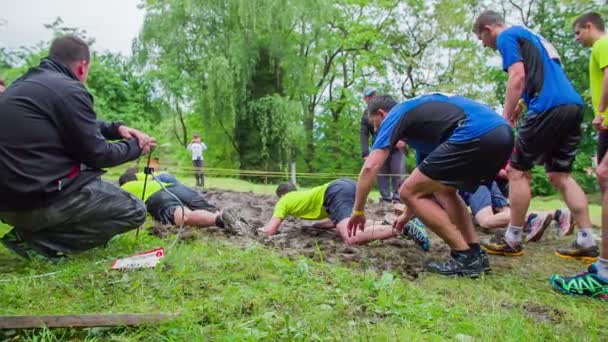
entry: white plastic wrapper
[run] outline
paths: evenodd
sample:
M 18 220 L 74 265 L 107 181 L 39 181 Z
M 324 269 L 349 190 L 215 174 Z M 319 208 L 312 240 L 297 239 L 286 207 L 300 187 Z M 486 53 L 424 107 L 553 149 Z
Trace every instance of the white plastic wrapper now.
M 165 252 L 164 248 L 159 248 L 134 255 L 126 258 L 118 259 L 113 262 L 110 268 L 117 270 L 133 269 L 146 268 L 152 268 L 156 266 L 164 256 Z

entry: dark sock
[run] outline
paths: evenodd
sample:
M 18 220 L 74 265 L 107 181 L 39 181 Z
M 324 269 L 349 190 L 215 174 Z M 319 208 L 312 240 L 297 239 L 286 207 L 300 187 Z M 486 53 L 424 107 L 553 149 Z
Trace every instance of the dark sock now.
M 477 255 L 477 252 L 474 250 L 470 248 L 466 250 L 453 250 L 451 254 L 453 258 L 460 258 L 464 257 L 465 258 L 469 258 Z
M 215 220 L 215 225 L 220 228 L 225 228 L 225 225 L 221 217 L 221 215 L 218 215 Z
M 472 251 L 477 253 L 481 251 L 481 247 L 479 243 L 468 243 L 469 246 Z

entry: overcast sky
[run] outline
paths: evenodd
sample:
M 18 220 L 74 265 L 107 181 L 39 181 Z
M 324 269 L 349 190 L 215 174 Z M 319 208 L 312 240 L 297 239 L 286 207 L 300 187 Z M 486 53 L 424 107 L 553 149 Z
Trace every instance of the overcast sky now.
M 90 37 L 95 38 L 94 51 L 104 51 L 119 52 L 123 54 L 131 54 L 131 48 L 132 42 L 139 32 L 143 23 L 144 12 L 136 7 L 142 0 L 0 0 L 0 47 L 16 48 L 22 46 L 31 46 L 41 41 L 49 41 L 52 34 L 42 25 L 51 23 L 58 17 L 62 17 L 65 26 L 85 29 Z

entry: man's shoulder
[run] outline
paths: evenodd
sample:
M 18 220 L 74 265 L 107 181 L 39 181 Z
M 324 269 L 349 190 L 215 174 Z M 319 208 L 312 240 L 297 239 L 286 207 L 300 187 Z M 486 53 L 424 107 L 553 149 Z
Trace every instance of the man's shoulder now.
M 81 82 L 70 77 L 62 73 L 41 68 L 38 68 L 24 79 L 22 81 L 36 83 L 42 85 L 54 92 L 59 94 L 66 95 L 74 93 L 79 94 L 86 94 L 90 97 L 90 94 L 86 87 Z
M 604 35 L 592 45 L 592 52 L 595 54 L 600 53 L 604 53 L 608 52 L 608 35 Z

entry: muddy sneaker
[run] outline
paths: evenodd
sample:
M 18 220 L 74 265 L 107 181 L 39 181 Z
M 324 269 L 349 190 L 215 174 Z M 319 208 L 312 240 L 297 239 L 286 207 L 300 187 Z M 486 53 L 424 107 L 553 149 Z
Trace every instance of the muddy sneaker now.
M 224 209 L 221 215 L 221 219 L 224 224 L 224 230 L 230 234 L 242 236 L 253 236 L 257 235 L 257 230 L 238 215 L 236 208 L 228 208 Z
M 50 251 L 47 253 L 43 253 L 40 251 L 33 249 L 27 242 L 23 240 L 15 230 L 13 229 L 7 233 L 0 239 L 0 243 L 13 252 L 19 256 L 27 260 L 37 260 L 46 261 L 54 263 L 58 262 L 66 258 L 66 256 L 62 254 L 55 253 Z
M 434 261 L 427 264 L 426 269 L 428 272 L 451 276 L 453 275 L 458 276 L 478 277 L 484 270 L 483 262 L 479 253 L 472 255 L 468 255 L 464 253 L 452 252 L 445 262 Z
M 538 242 L 542 238 L 543 234 L 548 226 L 552 223 L 553 219 L 553 215 L 548 213 L 539 213 L 535 214 L 531 214 L 526 225 L 530 232 L 527 234 L 526 241 Z
M 561 231 L 561 235 L 571 235 L 574 230 L 574 226 L 573 217 L 569 209 L 565 208 L 556 210 L 554 218 L 557 222 L 558 226 Z
M 13 229 L 7 233 L 0 239 L 0 243 L 13 252 L 21 257 L 25 259 L 30 259 L 29 254 L 35 253 L 27 243 L 21 239 L 17 232 L 15 232 L 15 229 Z
M 576 275 L 569 277 L 557 275 L 552 275 L 550 279 L 553 288 L 564 294 L 571 295 L 578 295 L 587 296 L 602 300 L 608 300 L 608 279 L 601 278 L 597 273 L 596 267 L 592 263 L 586 272 L 580 273 Z
M 586 248 L 579 246 L 575 240 L 569 247 L 558 248 L 555 254 L 560 257 L 566 259 L 573 259 L 580 260 L 586 263 L 591 263 L 596 261 L 599 254 L 599 250 L 597 245 Z
M 493 255 L 510 256 L 520 256 L 524 254 L 523 250 L 521 245 L 514 246 L 510 246 L 506 241 L 504 237 L 504 231 L 497 231 L 494 236 L 488 240 L 480 241 L 481 248 L 489 254 Z
M 480 247 L 479 252 L 478 252 L 482 262 L 482 265 L 484 272 L 488 272 L 491 271 L 491 268 L 488 254 L 482 249 Z
M 418 245 L 426 252 L 430 249 L 430 240 L 424 225 L 418 218 L 414 218 L 405 225 L 399 237 L 406 240 L 412 240 Z

